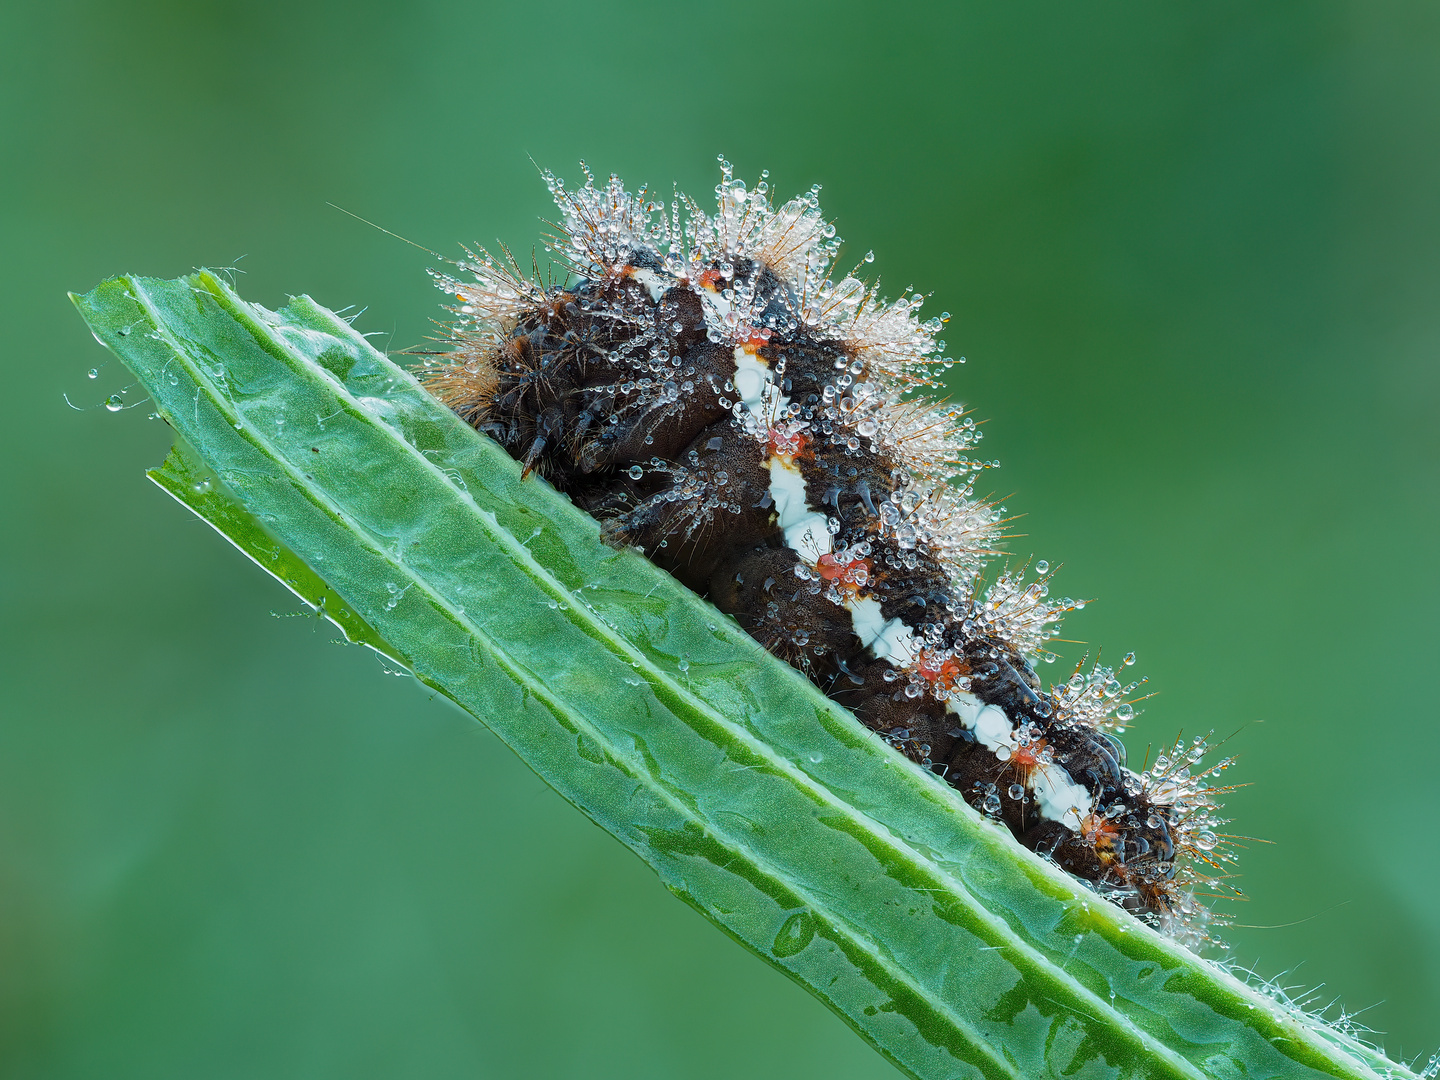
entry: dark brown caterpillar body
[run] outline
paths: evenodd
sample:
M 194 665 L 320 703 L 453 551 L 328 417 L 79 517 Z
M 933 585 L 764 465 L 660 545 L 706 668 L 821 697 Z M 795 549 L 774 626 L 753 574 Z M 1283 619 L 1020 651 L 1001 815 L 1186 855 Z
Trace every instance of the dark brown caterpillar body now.
M 886 304 L 854 277 L 830 279 L 836 242 L 812 195 L 772 208 L 763 184 L 749 192 L 726 168 L 713 219 L 687 201 L 687 219 L 624 191 L 618 180 L 572 192 L 549 179 L 564 218 L 558 253 L 576 273 L 565 288 L 544 288 L 482 256 L 462 265 L 476 281 L 436 276 L 458 301 L 454 350 L 423 374 L 436 395 L 599 518 L 608 541 L 634 546 L 733 617 L 766 648 L 797 667 L 906 757 L 945 778 L 977 809 L 1001 821 L 1024 843 L 1156 925 L 1191 942 L 1205 939 L 1208 914 L 1193 896 L 1200 863 L 1217 866 L 1213 789 L 1190 770 L 1205 751 L 1203 739 L 1173 748 L 1144 773 L 1131 772 L 1115 735 L 1133 715 L 1129 686 L 1100 664 L 1046 690 L 1034 668 L 1059 617 L 1076 604 L 1048 600 L 1050 572 L 1043 562 L 981 583 L 1003 525 L 1003 509 L 975 497 L 971 482 L 987 464 L 968 457 L 980 435 L 962 410 L 911 398 L 910 390 L 933 382 L 941 320 L 919 321 L 917 295 Z

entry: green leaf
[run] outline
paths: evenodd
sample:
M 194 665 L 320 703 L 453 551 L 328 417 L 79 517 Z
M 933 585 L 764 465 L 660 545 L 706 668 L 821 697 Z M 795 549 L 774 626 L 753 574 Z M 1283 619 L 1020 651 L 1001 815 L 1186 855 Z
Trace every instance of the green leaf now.
M 399 652 L 381 639 L 378 633 L 343 601 L 303 560 L 266 530 L 225 487 L 212 479 L 211 471 L 188 444 L 178 439 L 160 466 L 145 471 L 151 480 L 208 524 L 254 562 L 306 603 L 316 615 L 326 618 L 342 631 L 347 641 L 365 646 L 407 668 L 409 666 Z
M 595 522 L 450 413 L 341 319 L 302 296 L 278 313 L 245 302 L 212 274 L 172 281 L 119 277 L 74 300 L 96 336 L 131 369 L 198 460 L 177 449 L 151 477 L 358 642 L 392 657 L 489 726 L 549 784 L 653 867 L 667 886 L 730 935 L 814 993 L 892 1062 L 915 1077 L 1402 1077 L 1414 1074 L 1282 1005 L 1150 930 L 1021 847 L 935 777 L 912 766 L 704 602 L 634 553 L 604 547 Z

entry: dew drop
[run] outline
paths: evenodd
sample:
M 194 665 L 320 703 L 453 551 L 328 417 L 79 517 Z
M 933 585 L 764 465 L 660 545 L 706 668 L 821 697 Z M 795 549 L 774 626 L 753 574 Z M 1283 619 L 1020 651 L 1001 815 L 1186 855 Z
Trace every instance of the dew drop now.
M 87 377 L 91 379 L 96 379 L 99 374 L 99 370 L 96 368 L 91 368 L 87 373 Z
M 790 916 L 781 927 L 772 945 L 772 953 L 778 957 L 788 957 L 800 952 L 813 940 L 816 930 L 816 920 L 807 912 L 800 912 Z
M 111 412 L 116 412 L 121 410 L 124 405 L 123 401 L 119 394 L 113 394 L 104 400 L 104 407 Z

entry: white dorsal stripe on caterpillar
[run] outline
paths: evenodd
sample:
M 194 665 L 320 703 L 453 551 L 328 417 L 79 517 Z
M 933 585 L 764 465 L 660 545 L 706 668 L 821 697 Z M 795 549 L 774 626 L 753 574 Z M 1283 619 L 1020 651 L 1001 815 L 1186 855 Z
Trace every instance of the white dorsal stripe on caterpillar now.
M 817 192 L 774 206 L 764 181 L 749 189 L 724 163 L 713 216 L 682 195 L 667 208 L 612 178 L 573 189 L 545 174 L 563 218 L 549 250 L 573 275 L 564 286 L 540 284 L 481 250 L 458 264 L 473 280 L 437 273 L 436 282 L 456 299 L 452 349 L 421 372 L 436 395 L 599 518 L 609 541 L 633 546 L 710 599 L 912 761 L 945 777 L 974 807 L 1004 823 L 1018 839 L 1150 923 L 1193 946 L 1217 923 L 1195 894 L 1220 885 L 1229 855 L 1219 844 L 1218 794 L 1208 781 L 1231 761 L 1198 771 L 1206 741 L 1178 742 L 1141 774 L 1127 768 L 1118 734 L 1134 716 L 1136 683 L 1098 662 L 1045 689 L 1035 671 L 1063 614 L 1084 604 L 1048 596 L 1054 572 L 1044 562 L 986 575 L 1002 541 L 1006 509 L 975 493 L 975 480 L 989 464 L 972 456 L 981 434 L 962 408 L 914 396 L 952 366 L 938 337 L 949 315 L 921 320 L 918 293 L 889 302 L 853 275 L 832 276 L 839 240 L 819 212 Z

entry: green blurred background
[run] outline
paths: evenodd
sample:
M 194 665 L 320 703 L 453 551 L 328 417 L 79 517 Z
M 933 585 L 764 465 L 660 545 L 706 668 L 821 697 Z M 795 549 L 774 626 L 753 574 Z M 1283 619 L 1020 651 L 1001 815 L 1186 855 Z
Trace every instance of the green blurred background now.
M 115 415 L 97 406 L 128 380 L 91 340 L 63 294 L 124 270 L 172 277 L 198 265 L 239 265 L 242 292 L 271 306 L 302 290 L 331 306 L 369 305 L 358 324 L 395 349 L 421 343 L 439 309 L 423 270 L 436 260 L 326 206 L 330 201 L 447 254 L 462 240 L 530 248 L 548 201 L 530 158 L 574 180 L 582 157 L 599 172 L 710 196 L 719 151 L 784 195 L 818 183 L 855 260 L 870 247 L 891 294 L 912 282 L 957 316 L 946 337 L 968 359 L 955 390 L 991 420 L 983 448 L 1027 535 L 1014 548 L 1065 564 L 1060 591 L 1101 598 L 1067 625 L 1114 657 L 1132 647 L 1160 693 L 1128 740 L 1135 755 L 1178 730 L 1238 733 L 1237 830 L 1274 841 L 1244 851 L 1242 924 L 1229 934 L 1238 959 L 1359 1009 L 1396 1055 L 1428 1054 L 1440 1040 L 1440 736 L 1435 707 L 1440 363 L 1440 9 L 1430 3 L 619 4 L 135 3 L 24 0 L 0 6 L 0 301 L 3 305 L 3 719 L 0 723 L 0 1073 L 7 1077 L 889 1077 L 893 1070 L 813 1000 L 670 897 L 641 863 L 565 804 L 473 721 L 302 616 L 285 593 L 142 478 L 168 441 L 143 404 Z

